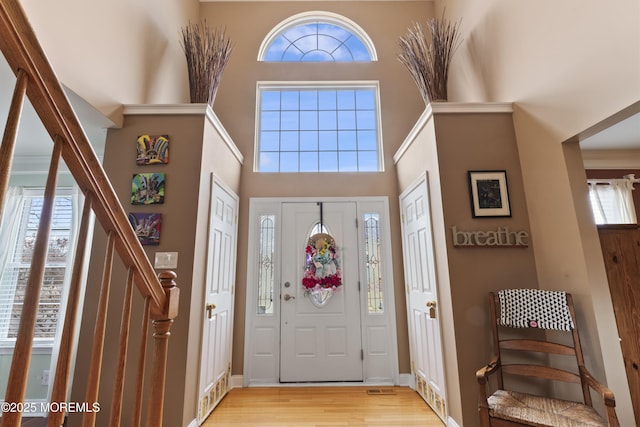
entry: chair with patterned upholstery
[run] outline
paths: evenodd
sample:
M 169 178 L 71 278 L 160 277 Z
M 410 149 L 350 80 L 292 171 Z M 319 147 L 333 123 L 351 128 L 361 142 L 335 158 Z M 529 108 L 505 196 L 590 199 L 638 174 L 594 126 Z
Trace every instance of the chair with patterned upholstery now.
M 620 426 L 615 411 L 615 401 L 613 392 L 594 379 L 585 367 L 571 294 L 565 292 L 534 289 L 509 289 L 495 293 L 491 291 L 489 297 L 495 355 L 490 362 L 475 373 L 479 384 L 479 413 L 482 427 L 531 426 L 575 427 Z M 531 389 L 540 390 L 541 382 L 549 380 L 575 383 L 581 385 L 583 401 L 577 402 L 530 394 Z M 549 361 L 568 356 L 575 362 L 575 371 L 550 366 Z M 603 398 L 606 418 L 602 417 L 593 407 L 590 388 Z M 561 344 L 557 337 L 561 333 L 571 335 L 573 344 Z M 520 384 L 516 388 L 528 392 L 516 391 L 505 388 L 505 380 L 510 384 Z M 544 330 L 540 331 L 527 330 L 532 328 Z M 557 339 L 547 340 L 549 335 Z

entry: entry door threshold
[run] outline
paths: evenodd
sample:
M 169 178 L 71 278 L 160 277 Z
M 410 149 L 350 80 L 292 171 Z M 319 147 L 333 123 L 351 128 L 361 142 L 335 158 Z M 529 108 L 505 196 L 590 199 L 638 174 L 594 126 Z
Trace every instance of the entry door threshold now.
M 252 384 L 248 387 L 367 387 L 373 389 L 391 388 L 396 386 L 398 386 L 392 383 L 384 382 L 379 383 L 373 382 L 352 381 L 348 382 L 285 382 L 266 384 Z

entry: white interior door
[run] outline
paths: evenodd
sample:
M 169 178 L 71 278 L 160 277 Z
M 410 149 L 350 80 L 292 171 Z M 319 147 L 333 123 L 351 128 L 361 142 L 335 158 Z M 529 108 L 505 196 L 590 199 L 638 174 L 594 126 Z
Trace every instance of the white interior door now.
M 401 195 L 402 225 L 405 278 L 407 285 L 407 305 L 412 365 L 417 390 L 425 400 L 442 419 L 446 420 L 446 402 L 440 326 L 438 318 L 437 284 L 436 279 L 434 249 L 427 182 L 426 177 L 415 186 Z
M 231 367 L 233 311 L 234 303 L 234 288 L 236 261 L 237 219 L 238 198 L 215 180 L 212 185 L 209 232 L 206 289 L 205 302 L 203 306 L 204 318 L 200 375 L 198 421 L 202 423 L 228 390 Z
M 280 291 L 281 319 L 280 382 L 363 381 L 363 370 L 358 265 L 357 231 L 356 224 L 356 203 L 322 203 L 322 222 L 335 241 L 344 283 L 324 306 L 316 307 L 305 294 L 302 282 L 305 265 L 305 246 L 314 229 L 320 222 L 320 206 L 316 203 L 284 203 L 282 213 L 282 283 Z

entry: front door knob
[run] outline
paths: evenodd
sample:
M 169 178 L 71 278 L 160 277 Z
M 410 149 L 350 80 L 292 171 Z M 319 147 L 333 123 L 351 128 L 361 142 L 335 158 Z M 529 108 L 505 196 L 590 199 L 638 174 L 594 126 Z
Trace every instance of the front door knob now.
M 295 299 L 295 296 L 289 295 L 290 294 L 285 294 L 284 296 L 284 300 L 287 301 L 294 299 Z

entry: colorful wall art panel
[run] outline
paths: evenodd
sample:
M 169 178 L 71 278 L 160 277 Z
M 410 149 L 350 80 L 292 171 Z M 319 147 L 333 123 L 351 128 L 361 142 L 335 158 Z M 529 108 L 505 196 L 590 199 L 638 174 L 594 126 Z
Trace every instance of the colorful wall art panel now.
M 140 135 L 137 139 L 137 154 L 136 163 L 139 165 L 162 164 L 167 164 L 169 161 L 169 139 L 168 135 Z
M 138 238 L 142 245 L 158 245 L 160 240 L 160 235 L 162 219 L 162 214 L 158 213 L 129 213 L 128 218 Z
M 133 175 L 132 183 L 131 204 L 138 205 L 159 204 L 164 203 L 165 189 L 165 173 L 142 173 Z

